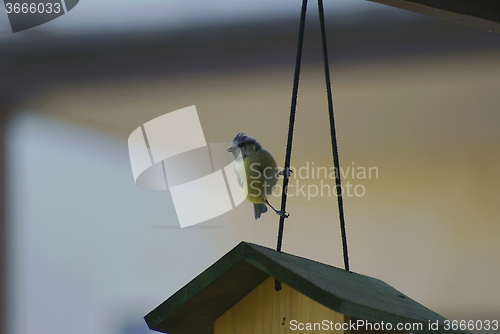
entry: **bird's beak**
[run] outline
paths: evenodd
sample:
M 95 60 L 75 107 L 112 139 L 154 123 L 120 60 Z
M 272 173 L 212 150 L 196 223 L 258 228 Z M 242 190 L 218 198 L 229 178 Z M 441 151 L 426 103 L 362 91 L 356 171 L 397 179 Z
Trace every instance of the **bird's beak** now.
M 227 151 L 228 152 L 234 152 L 236 150 L 236 146 L 232 146 L 228 148 Z

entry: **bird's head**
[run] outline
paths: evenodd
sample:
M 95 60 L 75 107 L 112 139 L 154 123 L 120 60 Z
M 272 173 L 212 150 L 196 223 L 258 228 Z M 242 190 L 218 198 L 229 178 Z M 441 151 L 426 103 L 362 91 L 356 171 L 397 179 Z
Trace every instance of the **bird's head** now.
M 257 151 L 262 149 L 261 145 L 252 137 L 246 135 L 242 133 L 238 133 L 232 141 L 231 146 L 226 150 L 232 154 L 233 158 L 237 157 L 240 151 L 242 152 L 243 158 Z

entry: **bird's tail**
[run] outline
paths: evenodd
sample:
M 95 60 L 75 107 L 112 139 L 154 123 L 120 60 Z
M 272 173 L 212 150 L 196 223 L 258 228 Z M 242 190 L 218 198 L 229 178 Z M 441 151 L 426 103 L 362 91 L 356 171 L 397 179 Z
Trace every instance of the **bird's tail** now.
M 256 204 L 254 202 L 254 212 L 255 220 L 259 219 L 261 215 L 262 214 L 267 212 L 268 210 L 267 205 L 262 203 Z

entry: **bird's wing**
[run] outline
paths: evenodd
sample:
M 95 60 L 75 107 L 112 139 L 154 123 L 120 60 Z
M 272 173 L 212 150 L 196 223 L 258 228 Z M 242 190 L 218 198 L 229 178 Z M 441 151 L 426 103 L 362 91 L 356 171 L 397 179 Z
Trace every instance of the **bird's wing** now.
M 244 184 L 241 176 L 236 169 L 236 166 L 235 168 L 235 172 L 237 179 L 237 181 L 240 187 L 243 188 Z
M 234 169 L 237 179 L 237 181 L 240 187 L 243 188 L 244 186 L 244 182 L 243 175 L 245 175 L 245 169 L 243 161 L 240 156 L 240 158 L 239 159 L 235 159 L 234 162 Z

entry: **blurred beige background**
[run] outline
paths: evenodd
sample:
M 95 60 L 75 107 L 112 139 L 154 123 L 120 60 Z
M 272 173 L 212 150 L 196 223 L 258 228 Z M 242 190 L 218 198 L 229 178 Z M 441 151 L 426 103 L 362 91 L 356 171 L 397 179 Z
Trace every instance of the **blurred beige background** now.
M 426 305 L 445 313 L 465 312 L 500 314 L 500 300 L 498 255 L 500 251 L 499 160 L 500 139 L 498 106 L 500 102 L 500 53 L 491 52 L 389 62 L 358 63 L 340 68 L 334 64 L 332 69 L 341 163 L 345 167 L 377 167 L 379 176 L 366 180 L 349 175 L 343 181 L 364 185 L 365 196 L 346 196 L 345 203 L 352 270 L 385 280 Z M 51 94 L 37 101 L 35 105 L 48 116 L 111 132 L 125 141 L 128 134 L 140 124 L 168 112 L 194 103 L 197 107 L 208 142 L 229 142 L 236 132 L 243 131 L 254 136 L 282 162 L 287 132 L 291 69 L 279 69 L 206 76 L 176 77 L 152 81 L 54 88 Z M 342 267 L 341 251 L 335 197 L 319 197 L 313 198 L 290 198 L 289 209 L 292 216 L 287 222 L 283 250 Z M 301 79 L 292 165 L 298 168 L 308 163 L 330 168 L 332 164 L 327 111 L 322 68 L 318 66 L 304 66 Z M 273 247 L 277 218 L 269 213 L 260 221 L 254 223 L 250 204 L 244 204 L 229 215 L 238 227 L 228 227 L 239 239 L 253 241 L 263 233 L 267 235 L 265 245 Z M 317 179 L 302 182 L 320 185 Z
M 365 179 L 349 176 L 342 181 L 364 187 L 365 195 L 344 197 L 351 270 L 383 280 L 420 303 L 450 319 L 498 319 L 500 312 L 500 171 L 500 36 L 436 20 L 398 21 L 398 11 L 395 23 L 388 27 L 379 22 L 383 51 L 370 55 L 378 42 L 350 41 L 353 45 L 335 40 L 345 31 L 350 38 L 364 34 L 349 35 L 349 26 L 330 30 L 331 71 L 341 166 L 346 167 L 377 167 L 378 178 Z M 13 134 L 13 184 L 25 184 L 13 203 L 26 204 L 29 211 L 17 210 L 16 220 L 23 221 L 23 215 L 40 214 L 51 224 L 38 225 L 36 219 L 25 218 L 24 228 L 43 231 L 24 238 L 21 226 L 13 229 L 21 245 L 33 245 L 30 238 L 39 238 L 39 250 L 14 247 L 26 263 L 30 252 L 41 252 L 51 247 L 53 264 L 61 262 L 76 277 L 81 277 L 93 296 L 87 305 L 111 305 L 96 318 L 114 318 L 112 308 L 129 303 L 140 305 L 140 312 L 130 311 L 132 318 L 150 310 L 242 240 L 275 248 L 278 217 L 270 213 L 255 222 L 251 205 L 247 203 L 197 229 L 175 229 L 175 213 L 168 193 L 145 191 L 134 186 L 127 155 L 127 136 L 138 126 L 158 116 L 194 104 L 197 108 L 207 142 L 229 142 L 238 131 L 255 136 L 283 165 L 292 84 L 294 41 L 286 39 L 278 53 L 289 54 L 284 61 L 259 60 L 249 66 L 235 65 L 191 70 L 189 64 L 155 75 L 51 83 L 22 101 Z M 318 59 L 317 43 L 307 44 L 300 84 L 292 160 L 292 166 L 333 166 L 322 64 Z M 343 267 L 336 201 L 334 196 L 289 197 L 283 251 Z M 266 45 L 269 29 L 234 42 L 224 39 L 216 57 L 219 65 L 234 61 L 233 49 L 251 43 L 254 54 L 272 54 L 278 46 Z M 16 273 L 27 276 L 50 270 L 47 266 L 37 269 L 24 263 Z M 61 216 L 54 215 L 59 205 L 70 202 L 75 207 Z M 80 283 L 71 282 L 69 290 L 80 289 Z M 76 168 L 66 175 L 57 168 Z M 319 185 L 320 179 L 299 181 Z M 71 226 L 71 217 L 78 217 L 79 224 Z M 44 177 L 36 164 L 43 162 Z M 126 333 L 111 328 L 102 332 Z M 29 177 L 20 174 L 33 167 Z M 190 40 L 184 40 L 188 55 Z M 440 28 L 447 33 L 436 37 Z M 488 43 L 475 43 L 483 37 Z M 75 253 L 81 262 L 73 262 Z M 278 196 L 270 201 L 279 204 Z M 424 31 L 417 36 L 414 29 Z M 24 304 L 31 298 L 25 294 Z M 20 301 L 18 313 L 24 309 Z

